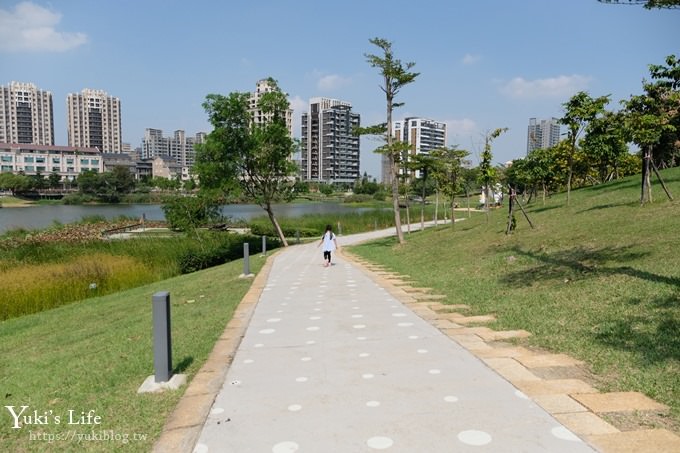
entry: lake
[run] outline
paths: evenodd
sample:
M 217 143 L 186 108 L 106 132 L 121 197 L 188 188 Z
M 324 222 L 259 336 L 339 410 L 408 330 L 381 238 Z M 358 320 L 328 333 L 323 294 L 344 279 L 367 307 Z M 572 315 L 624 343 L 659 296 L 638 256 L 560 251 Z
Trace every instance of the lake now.
M 164 220 L 164 215 L 160 205 L 140 204 L 122 204 L 120 205 L 40 205 L 24 207 L 5 207 L 0 209 L 0 233 L 15 228 L 36 229 L 48 227 L 56 221 L 64 224 L 76 222 L 86 216 L 101 216 L 110 219 L 120 216 L 139 218 L 143 215 L 149 220 Z M 277 217 L 294 217 L 306 214 L 321 214 L 370 211 L 375 208 L 346 206 L 340 203 L 312 203 L 294 204 L 275 204 L 274 211 Z M 265 211 L 257 205 L 241 204 L 225 205 L 222 210 L 223 214 L 232 218 L 248 220 L 254 217 L 266 215 Z

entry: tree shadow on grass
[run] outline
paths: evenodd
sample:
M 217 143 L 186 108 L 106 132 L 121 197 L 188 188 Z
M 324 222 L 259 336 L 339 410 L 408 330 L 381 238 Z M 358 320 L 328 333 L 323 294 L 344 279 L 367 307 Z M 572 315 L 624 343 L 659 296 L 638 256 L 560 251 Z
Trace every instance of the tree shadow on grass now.
M 602 184 L 600 184 L 584 188 L 583 191 L 590 191 L 597 192 L 605 190 L 617 190 L 626 188 L 630 188 L 640 186 L 641 183 L 640 180 L 634 179 L 624 179 L 620 180 L 612 181 Z
M 597 326 L 594 333 L 594 338 L 600 343 L 623 351 L 632 352 L 639 356 L 642 365 L 649 365 L 668 360 L 680 360 L 680 322 L 677 318 L 657 316 L 651 319 L 648 315 L 637 315 L 602 323 Z
M 549 253 L 543 253 L 520 249 L 519 247 L 515 247 L 510 250 L 518 255 L 530 258 L 539 264 L 527 269 L 509 273 L 501 278 L 502 283 L 519 286 L 527 286 L 542 280 L 566 279 L 573 280 L 603 276 L 624 275 L 656 283 L 665 284 L 680 288 L 680 277 L 668 276 L 661 275 L 627 266 L 614 266 L 605 264 L 610 262 L 621 263 L 639 259 L 650 254 L 647 252 L 632 251 L 632 247 L 626 247 L 591 249 L 580 247 Z
M 191 364 L 193 363 L 194 359 L 192 356 L 189 356 L 185 357 L 177 364 L 173 370 L 173 374 L 178 374 L 183 372 L 188 369 Z
M 564 206 L 558 205 L 552 205 L 554 206 L 550 206 L 532 207 L 533 206 L 526 207 L 528 213 L 541 213 L 543 212 L 561 208 Z
M 622 316 L 620 313 L 598 323 L 593 329 L 593 338 L 598 342 L 610 347 L 635 353 L 643 366 L 649 365 L 669 360 L 680 360 L 680 320 L 677 311 L 680 306 L 680 278 L 661 275 L 624 265 L 606 265 L 610 263 L 624 263 L 635 260 L 650 254 L 646 252 L 633 251 L 631 247 L 624 247 L 592 250 L 581 247 L 551 253 L 529 252 L 516 247 L 512 249 L 515 254 L 533 259 L 537 264 L 530 268 L 510 273 L 500 280 L 508 285 L 529 286 L 538 281 L 553 280 L 595 278 L 605 276 L 624 275 L 651 282 L 670 286 L 673 290 L 670 294 L 658 297 L 640 298 L 630 298 L 625 302 L 632 306 L 640 306 L 635 313 Z
M 594 206 L 587 209 L 582 210 L 577 213 L 583 213 L 598 210 L 608 209 L 610 208 L 621 207 L 628 206 L 626 207 L 638 208 L 640 205 L 639 200 L 633 200 L 633 201 L 617 203 L 612 203 Z

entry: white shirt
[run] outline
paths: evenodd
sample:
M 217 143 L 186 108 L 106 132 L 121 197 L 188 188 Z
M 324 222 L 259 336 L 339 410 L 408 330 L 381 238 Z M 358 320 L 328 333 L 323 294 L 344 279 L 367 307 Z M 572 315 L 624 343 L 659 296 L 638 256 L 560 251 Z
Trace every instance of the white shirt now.
M 323 240 L 323 250 L 324 252 L 329 251 L 334 251 L 335 249 L 335 241 L 334 243 L 335 235 L 330 231 L 328 231 L 324 233 Z

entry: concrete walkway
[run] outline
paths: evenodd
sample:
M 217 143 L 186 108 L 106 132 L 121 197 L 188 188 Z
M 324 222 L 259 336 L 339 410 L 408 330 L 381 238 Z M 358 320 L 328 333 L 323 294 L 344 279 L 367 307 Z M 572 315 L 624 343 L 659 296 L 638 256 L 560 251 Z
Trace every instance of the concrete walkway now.
M 247 328 L 197 441 L 194 452 L 368 452 L 382 449 L 393 452 L 455 452 L 478 451 L 511 452 L 589 452 L 594 450 L 492 369 L 429 322 L 422 319 L 352 262 L 336 252 L 333 267 L 323 267 L 321 250 L 313 244 L 291 247 L 277 254 Z M 341 246 L 392 234 L 394 229 L 338 238 Z

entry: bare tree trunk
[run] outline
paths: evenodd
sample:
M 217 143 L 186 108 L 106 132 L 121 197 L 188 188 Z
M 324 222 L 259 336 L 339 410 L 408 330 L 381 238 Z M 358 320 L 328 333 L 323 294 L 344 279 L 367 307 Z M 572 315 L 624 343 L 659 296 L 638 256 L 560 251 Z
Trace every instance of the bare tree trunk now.
M 423 187 L 421 197 L 421 231 L 424 230 L 424 217 L 425 197 L 425 178 L 423 178 Z
M 397 165 L 394 161 L 394 157 L 392 155 L 391 159 L 392 163 L 392 193 L 394 214 L 395 226 L 398 240 L 400 245 L 404 243 L 404 235 L 401 226 L 401 221 L 399 204 L 398 183 Z
M 275 217 L 274 213 L 271 207 L 271 204 L 267 203 L 265 209 L 271 222 L 274 227 L 277 234 L 283 246 L 287 248 L 288 244 L 287 241 L 279 224 Z
M 411 233 L 410 223 L 410 205 L 408 197 L 408 193 L 407 191 L 405 196 L 406 210 L 407 230 L 408 235 L 409 234 Z
M 570 148 L 570 152 L 568 156 L 568 167 L 567 190 L 567 206 L 571 205 L 570 204 L 570 194 L 573 175 L 573 165 L 574 155 L 576 147 L 576 139 L 578 134 L 571 134 L 570 143 L 571 147 Z
M 543 206 L 545 206 L 546 196 L 547 190 L 545 182 L 543 182 L 542 187 L 543 194 L 542 192 L 542 198 Z
M 452 196 L 451 201 L 451 225 L 453 229 L 455 226 L 455 213 L 454 215 L 455 209 L 455 196 Z
M 652 202 L 652 197 L 650 179 L 650 171 L 651 149 L 651 145 L 645 148 L 643 157 L 642 168 L 642 177 L 641 198 L 640 203 L 643 204 L 646 202 Z
M 392 179 L 392 193 L 394 214 L 395 226 L 397 236 L 399 244 L 403 244 L 405 242 L 403 232 L 401 226 L 401 222 L 399 204 L 398 166 L 392 147 L 393 142 L 392 131 L 392 115 L 393 105 L 392 100 L 388 94 L 387 103 L 387 142 L 390 161 L 390 168 Z M 389 81 L 385 79 L 385 85 L 387 89 Z
M 469 190 L 467 184 L 465 187 L 465 192 L 467 200 L 467 214 L 469 220 L 471 217 L 470 198 Z
M 437 189 L 435 196 L 435 206 L 434 221 L 434 225 L 437 226 L 438 224 L 438 218 L 439 198 L 439 190 Z
M 570 197 L 571 185 L 573 174 L 573 165 L 570 161 L 569 168 L 567 182 L 567 206 L 571 205 L 570 204 Z
M 508 218 L 506 230 L 506 235 L 509 235 L 512 230 L 512 220 L 514 212 L 514 198 L 515 198 L 513 194 L 512 188 L 509 188 L 509 197 L 508 210 Z

